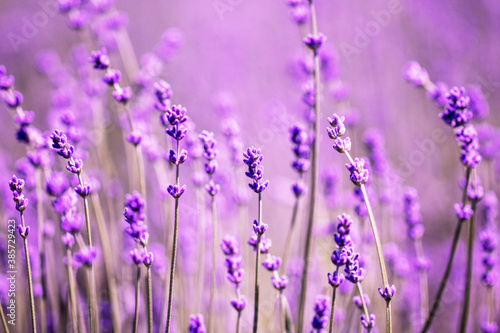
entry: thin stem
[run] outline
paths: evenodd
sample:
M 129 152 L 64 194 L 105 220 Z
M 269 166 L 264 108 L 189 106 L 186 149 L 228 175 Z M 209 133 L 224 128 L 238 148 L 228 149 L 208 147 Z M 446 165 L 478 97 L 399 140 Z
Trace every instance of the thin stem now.
M 152 290 L 152 284 L 151 269 L 149 265 L 147 268 L 147 289 L 148 309 L 148 333 L 152 333 L 153 331 L 153 311 Z
M 212 225 L 213 229 L 213 234 L 212 239 L 213 243 L 212 252 L 212 270 L 211 283 L 210 294 L 208 325 L 209 327 L 209 332 L 213 332 L 213 315 L 215 294 L 216 266 L 217 234 L 217 228 L 216 209 L 215 196 L 212 196 L 211 199 Z M 209 177 L 212 178 L 212 176 Z M 212 179 L 209 180 L 212 181 Z
M 2 323 L 2 327 L 3 327 L 5 333 L 9 333 L 9 331 L 6 320 L 5 315 L 3 310 L 3 306 L 0 301 L 0 315 Z
M 73 269 L 72 262 L 72 255 L 71 250 L 68 246 L 67 251 L 67 270 L 69 286 L 70 303 L 72 318 L 72 322 L 73 332 L 76 333 L 78 332 L 78 318 L 77 314 L 75 285 Z
M 137 271 L 135 287 L 135 306 L 134 310 L 133 329 L 133 333 L 137 333 L 138 323 L 138 319 L 139 299 L 140 301 L 139 294 L 139 286 L 140 282 L 141 270 L 140 265 L 137 265 Z
M 255 276 L 254 299 L 254 310 L 253 329 L 253 333 L 257 333 L 258 323 L 259 301 L 259 266 L 260 250 L 261 236 L 257 234 L 257 241 L 255 250 L 256 254 L 255 269 Z M 260 227 L 262 220 L 262 199 L 260 191 L 258 197 L 258 224 Z
M 289 258 L 291 251 L 293 237 L 297 216 L 299 204 L 299 198 L 296 198 L 294 203 L 291 220 L 290 227 L 289 231 L 288 231 L 285 243 L 285 248 L 282 259 L 282 265 L 286 270 L 286 264 Z
M 103 252 L 104 262 L 109 292 L 110 301 L 112 310 L 112 319 L 114 332 L 119 333 L 121 332 L 121 325 L 118 296 L 116 284 L 115 271 L 112 258 L 110 244 L 107 240 L 110 239 L 106 225 L 102 207 L 97 193 L 94 193 L 91 197 L 95 214 Z
M 40 317 L 41 331 L 44 332 L 46 331 L 46 299 L 48 292 L 46 282 L 45 257 L 45 249 L 43 239 L 44 222 L 43 205 L 43 194 L 41 174 L 41 169 L 36 167 L 35 171 L 36 189 L 36 197 L 37 201 L 36 206 L 38 229 L 38 253 L 40 260 L 41 280 L 41 284 L 43 292 L 39 298 L 40 306 Z
M 369 314 L 366 303 L 365 302 L 361 284 L 360 282 L 357 282 L 356 285 L 358 292 L 360 298 L 362 303 L 362 308 L 367 321 L 369 320 Z M 367 332 L 371 332 L 371 328 L 367 328 Z
M 172 305 L 173 297 L 174 277 L 176 260 L 177 244 L 178 225 L 179 205 L 179 198 L 175 198 L 174 217 L 174 228 L 172 249 L 172 253 L 170 275 L 168 303 L 167 322 L 166 329 L 166 333 L 170 332 Z M 179 186 L 179 165 L 176 165 L 176 185 Z M 177 156 L 179 156 L 179 142 L 177 139 Z
M 88 279 L 89 291 L 88 289 L 89 297 L 88 303 L 89 313 L 89 320 L 90 324 L 91 332 L 99 332 L 99 327 L 97 318 L 97 314 L 95 311 L 97 307 L 96 293 L 95 286 L 95 279 L 94 268 L 91 262 L 88 271 Z M 86 224 L 86 229 L 88 240 L 88 245 L 91 249 L 92 247 L 91 229 L 90 222 L 90 218 L 88 201 L 87 197 L 83 197 L 84 205 L 84 209 Z M 80 172 L 77 174 L 80 185 L 83 186 L 83 180 Z
M 337 288 L 335 287 L 333 287 L 331 303 L 331 310 L 329 322 L 329 333 L 332 333 L 333 331 L 334 315 L 336 296 L 336 292 Z M 336 271 L 337 275 L 341 266 L 337 266 Z
M 423 325 L 428 314 L 429 309 L 428 290 L 428 280 L 426 268 L 420 268 L 419 271 L 420 293 L 420 316 L 421 324 Z M 415 248 L 418 260 L 424 260 L 425 258 L 423 251 L 423 248 L 421 239 L 417 239 L 414 243 Z
M 461 313 L 460 330 L 461 333 L 465 333 L 467 328 L 469 313 L 471 292 L 472 274 L 473 258 L 473 254 L 475 235 L 475 214 L 477 201 L 473 199 L 472 204 L 472 209 L 474 213 L 471 217 L 469 221 L 468 238 L 467 261 L 467 266 L 465 287 L 464 292 L 464 300 Z
M 459 219 L 455 229 L 454 237 L 453 238 L 450 253 L 445 271 L 443 277 L 441 281 L 433 304 L 429 315 L 421 332 L 422 333 L 428 332 L 437 313 L 441 299 L 443 293 L 447 283 L 453 265 L 453 261 L 456 250 L 460 236 L 462 226 L 465 221 L 464 219 Z M 467 190 L 469 186 L 472 168 L 467 166 L 466 173 L 466 185 L 465 183 L 462 199 L 462 203 L 464 207 L 467 199 Z
M 241 315 L 241 311 L 238 311 L 237 319 L 236 328 L 236 333 L 239 333 L 240 331 L 240 327 Z
M 27 236 L 23 237 L 24 243 L 25 256 L 27 268 L 28 282 L 29 289 L 30 305 L 31 312 L 32 330 L 34 333 L 37 332 L 36 319 L 35 307 L 33 289 L 33 285 L 31 268 L 28 245 Z M 23 212 L 20 212 L 21 221 L 23 229 L 25 229 L 25 225 L 24 216 Z
M 203 288 L 205 277 L 205 215 L 205 211 L 203 195 L 203 190 L 201 186 L 197 186 L 195 190 L 196 199 L 198 216 L 198 226 L 197 230 L 198 242 L 198 261 L 200 264 L 200 268 L 197 273 L 197 277 L 198 295 L 196 300 L 198 305 L 196 306 L 197 312 L 200 312 L 200 307 L 202 302 L 203 296 Z
M 307 290 L 307 280 L 310 248 L 311 242 L 313 225 L 315 213 L 317 178 L 319 163 L 319 139 L 320 135 L 319 131 L 320 111 L 320 62 L 317 50 L 314 50 L 313 54 L 314 60 L 314 78 L 315 100 L 314 108 L 315 114 L 315 119 L 313 128 L 314 132 L 314 139 L 312 145 L 311 155 L 312 159 L 311 172 L 311 183 L 308 220 L 306 237 L 306 241 L 303 259 L 303 267 L 301 279 L 301 289 L 299 307 L 298 329 L 298 333 L 302 333 L 303 329 L 304 316 Z M 318 36 L 316 15 L 315 6 L 311 0 L 309 0 L 312 30 L 314 37 Z

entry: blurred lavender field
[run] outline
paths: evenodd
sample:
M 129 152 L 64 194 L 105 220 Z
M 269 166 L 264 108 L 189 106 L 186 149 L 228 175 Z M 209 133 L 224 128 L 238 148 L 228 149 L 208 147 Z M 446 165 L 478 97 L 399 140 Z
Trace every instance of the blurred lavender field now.
M 351 238 L 364 270 L 363 289 L 370 299 L 368 312 L 376 315 L 375 328 L 359 323 L 363 311 L 354 303 L 357 287 L 346 279 L 337 290 L 333 332 L 386 331 L 384 298 L 392 304 L 392 332 L 420 332 L 429 311 L 422 311 L 422 275 L 428 279 L 428 308 L 432 305 L 445 270 L 456 225 L 463 224 L 452 269 L 431 329 L 435 332 L 496 332 L 495 325 L 500 321 L 498 271 L 498 203 L 500 168 L 500 80 L 499 57 L 500 5 L 495 1 L 315 1 L 318 31 L 328 38 L 317 51 L 302 40 L 311 30 L 309 1 L 216 0 L 212 1 L 141 1 L 5 0 L 0 3 L 0 59 L 0 87 L 9 74 L 15 77 L 14 90 L 23 93 L 21 114 L 30 109 L 36 114 L 32 124 L 19 120 L 20 108 L 8 86 L 1 89 L 0 121 L 0 221 L 0 299 L 6 316 L 9 312 L 8 221 L 23 216 L 30 229 L 28 238 L 16 232 L 16 298 L 15 325 L 7 325 L 11 332 L 30 332 L 32 327 L 23 237 L 29 244 L 38 332 L 66 332 L 79 331 L 124 332 L 133 331 L 134 307 L 138 299 L 138 332 L 165 332 L 172 253 L 175 206 L 179 203 L 178 248 L 170 332 L 234 332 L 240 312 L 240 332 L 253 332 L 255 252 L 247 242 L 256 229 L 252 223 L 269 225 L 264 237 L 273 241 L 269 253 L 282 258 L 279 269 L 269 268 L 277 259 L 261 254 L 259 332 L 329 332 L 330 299 L 316 299 L 317 295 L 333 297 L 327 274 L 335 271 L 331 253 L 344 247 L 336 239 L 338 214 L 346 213 L 352 217 Z M 333 114 L 345 116 L 346 136 L 350 136 L 352 157 L 365 158 L 370 177 L 366 185 L 379 231 L 390 284 L 397 288 L 393 299 L 379 295 L 378 288 L 383 288 L 375 241 L 361 193 L 344 164 L 350 161 L 335 150 L 326 129 Z M 473 209 L 475 223 L 469 312 L 466 328 L 460 328 L 465 294 L 470 219 L 464 209 L 454 210 L 454 204 L 462 202 L 467 170 L 472 170 L 465 197 Z M 303 145 L 314 151 L 315 55 L 321 66 L 318 166 L 314 164 L 314 154 L 301 154 L 307 161 L 302 177 L 291 164 L 296 158 L 291 148 Z M 438 116 L 453 103 L 445 97 L 451 87 L 464 87 L 473 117 L 469 124 L 450 125 Z M 476 167 L 461 163 L 460 131 L 470 125 L 475 127 L 482 161 Z M 318 168 L 305 300 L 301 302 L 301 281 L 310 207 L 311 170 Z M 262 184 L 242 155 L 251 145 L 262 150 L 266 191 L 251 190 L 247 184 Z M 88 200 L 92 239 L 98 255 L 87 264 L 82 256 L 88 239 L 83 214 L 69 222 L 81 226 L 70 232 L 63 222 L 85 212 L 82 198 Z M 60 143 L 56 129 L 64 131 L 75 150 L 70 159 L 83 159 L 83 171 L 67 172 L 65 159 L 55 153 L 69 147 Z M 67 265 L 68 248 L 73 254 L 77 319 L 72 312 Z M 96 70 L 96 53 L 90 62 L 91 52 L 106 47 L 111 65 Z M 147 222 L 149 240 L 134 236 L 125 228 Z M 427 96 L 439 81 L 447 84 L 442 103 Z M 30 202 L 24 212 L 16 207 L 11 195 L 23 192 Z M 299 201 L 294 232 L 288 248 L 286 243 L 295 203 Z M 115 83 L 108 69 L 120 69 L 119 87 L 103 83 L 103 76 Z M 25 180 L 24 192 L 8 186 L 13 174 Z M 164 130 L 183 132 L 179 120 L 188 130 L 184 140 L 174 140 Z M 291 188 L 301 176 L 305 190 L 297 200 Z M 235 292 L 246 296 L 245 308 L 235 312 Z M 295 124 L 304 129 L 305 139 L 292 143 Z M 219 245 L 232 243 L 229 233 L 239 242 L 239 253 Z M 95 304 L 88 293 L 92 288 L 88 278 L 93 269 L 95 276 Z M 233 272 L 225 260 L 236 260 L 240 254 L 244 262 Z M 176 172 L 186 193 L 175 196 Z M 425 70 L 409 72 L 408 62 L 417 61 Z M 175 111 L 178 103 L 187 110 L 185 123 Z M 88 322 L 92 311 L 99 317 L 99 330 Z M 58 209 L 58 201 L 74 201 L 70 210 Z M 410 233 L 416 223 L 425 227 L 423 236 Z M 123 99 L 122 87 L 131 86 L 133 97 Z M 278 279 L 288 277 L 288 285 L 280 293 Z M 179 162 L 181 154 L 176 142 L 188 153 L 185 163 Z M 215 282 L 212 278 L 213 241 L 215 245 Z M 136 300 L 135 289 L 137 271 L 142 273 Z M 301 25 L 292 20 L 304 13 L 306 22 Z M 81 194 L 86 181 L 90 186 L 90 195 Z M 245 269 L 241 283 L 233 280 Z M 206 169 L 216 161 L 215 173 Z M 120 102 L 111 92 L 122 92 Z M 214 238 L 213 215 L 218 226 Z M 420 245 L 426 255 L 415 254 Z M 148 286 L 153 292 L 148 303 Z

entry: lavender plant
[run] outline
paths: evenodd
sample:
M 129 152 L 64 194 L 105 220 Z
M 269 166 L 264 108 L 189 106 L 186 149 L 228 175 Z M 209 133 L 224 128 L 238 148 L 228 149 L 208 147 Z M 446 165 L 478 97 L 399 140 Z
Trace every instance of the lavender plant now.
M 138 4 L 109 1 L 43 0 L 28 8 L 23 2 L 1 3 L 0 25 L 5 32 L 0 58 L 10 69 L 0 66 L 0 98 L 4 107 L 0 113 L 0 178 L 18 185 L 0 187 L 0 221 L 21 221 L 18 230 L 0 230 L 0 236 L 13 241 L 17 232 L 23 237 L 25 259 L 19 260 L 7 242 L 0 242 L 0 315 L 4 331 L 81 332 L 163 331 L 226 332 L 381 331 L 498 331 L 498 181 L 500 173 L 497 78 L 495 43 L 483 44 L 495 38 L 497 3 L 481 2 L 472 7 L 450 2 L 373 4 L 366 21 L 350 33 L 345 24 L 355 22 L 360 11 L 355 5 L 307 0 L 287 0 L 288 16 L 277 4 L 222 1 L 171 4 L 154 0 Z M 333 113 L 328 132 L 336 150 L 346 155 L 349 180 L 335 168 L 338 157 L 328 153 L 324 134 L 319 131 L 323 108 Z M 430 103 L 394 79 L 408 55 L 424 58 L 427 68 L 413 61 L 404 68 L 404 79 L 427 94 Z M 263 176 L 262 151 L 266 151 L 266 178 L 274 184 L 270 189 Z M 15 270 L 15 303 L 13 298 L 9 267 Z M 179 178 L 191 180 L 194 191 L 186 191 Z M 421 111 L 437 106 L 440 118 Z M 68 172 L 62 172 L 58 155 L 66 159 Z M 270 283 L 262 283 L 262 268 L 269 273 Z M 248 30 L 249 18 L 255 16 L 261 20 Z M 334 42 L 318 32 L 318 21 Z M 62 29 L 56 11 L 67 23 L 68 29 Z M 217 285 L 225 274 L 231 286 Z M 454 135 L 458 154 L 447 142 Z M 196 128 L 214 128 L 213 132 L 196 133 Z M 454 225 L 450 249 L 445 240 Z M 392 302 L 396 291 L 390 281 L 399 287 L 397 303 Z M 238 240 L 245 239 L 249 246 L 240 250 Z M 443 82 L 432 81 L 430 73 L 437 73 Z M 386 310 L 386 322 L 374 319 Z M 179 100 L 190 109 L 189 121 Z M 249 177 L 251 192 L 245 190 L 245 177 Z M 225 260 L 217 260 L 219 243 Z M 255 277 L 251 283 L 244 283 L 245 274 Z M 243 149 L 248 142 L 262 148 Z M 248 203 L 250 198 L 258 199 L 257 206 Z M 17 210 L 9 204 L 13 194 Z M 291 142 L 292 155 L 285 154 Z

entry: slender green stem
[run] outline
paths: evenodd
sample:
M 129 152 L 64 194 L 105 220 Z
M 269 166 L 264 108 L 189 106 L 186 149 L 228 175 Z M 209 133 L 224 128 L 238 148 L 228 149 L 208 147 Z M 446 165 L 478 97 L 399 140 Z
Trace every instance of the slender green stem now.
M 466 279 L 464 291 L 464 301 L 462 306 L 460 326 L 460 333 L 466 333 L 467 327 L 469 314 L 471 291 L 472 277 L 473 255 L 474 244 L 475 236 L 475 214 L 477 201 L 473 199 L 471 206 L 474 213 L 471 217 L 469 221 L 468 237 L 467 260 L 467 264 Z
M 444 274 L 439 286 L 435 299 L 428 317 L 423 328 L 422 329 L 421 333 L 428 332 L 437 313 L 441 299 L 443 293 L 447 283 L 453 265 L 453 261 L 460 236 L 461 229 L 463 224 L 466 220 L 462 219 L 459 219 L 455 229 L 455 231 L 448 260 Z M 466 183 L 463 192 L 462 203 L 464 207 L 467 199 L 467 190 L 469 186 L 472 168 L 467 166 L 466 173 Z
M 253 333 L 257 333 L 258 324 L 259 304 L 259 268 L 260 250 L 261 236 L 257 234 L 257 241 L 255 251 L 256 255 L 255 266 L 255 276 L 254 299 L 254 310 L 253 329 Z M 262 222 L 262 201 L 261 192 L 258 195 L 258 225 L 260 226 Z
M 31 317 L 32 325 L 32 330 L 34 333 L 37 332 L 36 319 L 35 307 L 33 289 L 33 284 L 31 267 L 29 253 L 29 249 L 28 245 L 27 236 L 23 237 L 25 254 L 26 264 L 27 268 L 28 282 L 30 302 Z M 24 213 L 20 212 L 21 221 L 23 229 L 25 228 Z
M 173 236 L 172 253 L 170 273 L 169 290 L 168 299 L 167 322 L 166 329 L 166 333 L 170 332 L 172 309 L 174 281 L 177 247 L 178 222 L 179 208 L 179 198 L 175 198 L 174 217 L 174 229 Z M 176 165 L 176 185 L 179 186 L 179 165 Z M 177 156 L 179 156 L 180 147 L 178 139 L 177 142 Z
M 148 333 L 152 333 L 153 331 L 153 311 L 152 290 L 152 284 L 151 269 L 149 265 L 147 268 L 147 289 L 148 309 Z
M 70 248 L 68 246 L 67 251 L 67 270 L 69 286 L 70 305 L 72 318 L 71 317 L 72 323 L 73 332 L 76 333 L 78 332 L 78 318 L 77 313 L 75 285 L 73 269 L 72 262 L 72 253 Z
M 214 332 L 213 329 L 214 322 L 213 318 L 214 304 L 215 295 L 216 277 L 216 262 L 217 240 L 217 222 L 216 209 L 215 196 L 212 196 L 211 199 L 212 225 L 213 229 L 212 242 L 212 268 L 211 285 L 210 292 L 209 311 L 208 322 L 209 332 Z M 210 180 L 212 183 L 212 175 L 210 175 Z
M 313 128 L 314 132 L 314 139 L 312 145 L 311 155 L 312 159 L 311 172 L 311 183 L 310 192 L 309 211 L 306 236 L 306 241 L 303 259 L 303 267 L 301 279 L 301 291 L 299 304 L 298 333 L 302 333 L 303 329 L 304 316 L 307 291 L 307 280 L 309 259 L 309 255 L 311 243 L 313 224 L 315 216 L 316 192 L 318 179 L 317 178 L 319 163 L 319 139 L 320 135 L 319 131 L 320 111 L 320 62 L 317 50 L 314 50 L 313 54 L 314 60 L 314 78 L 315 100 L 314 108 L 315 114 L 315 119 Z M 309 0 L 312 30 L 313 36 L 318 36 L 317 24 L 315 6 L 311 0 Z
M 3 310 L 3 306 L 0 301 L 0 317 L 2 322 L 2 326 L 4 330 L 5 333 L 9 333 L 9 331 L 6 320 L 5 315 Z
M 237 319 L 236 328 L 236 333 L 239 333 L 240 331 L 240 327 L 241 315 L 241 311 L 238 311 Z
M 135 304 L 134 311 L 133 328 L 133 332 L 136 333 L 138 328 L 138 313 L 140 297 L 139 296 L 139 287 L 140 283 L 141 269 L 140 265 L 137 265 L 137 271 L 135 287 Z

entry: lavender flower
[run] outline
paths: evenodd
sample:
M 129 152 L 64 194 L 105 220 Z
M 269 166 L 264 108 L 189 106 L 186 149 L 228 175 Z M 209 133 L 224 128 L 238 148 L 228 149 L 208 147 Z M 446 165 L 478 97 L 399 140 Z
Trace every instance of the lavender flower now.
M 321 333 L 326 326 L 328 319 L 327 314 L 329 307 L 330 298 L 327 296 L 318 295 L 315 300 L 314 311 L 314 315 L 311 325 L 312 323 L 313 332 Z
M 204 318 L 202 314 L 191 314 L 189 318 L 189 323 L 188 332 L 191 333 L 206 333 L 207 331 L 204 322 Z
M 243 257 L 239 255 L 239 243 L 234 236 L 229 235 L 225 235 L 222 240 L 220 244 L 222 250 L 226 258 L 227 277 L 229 281 L 235 285 L 236 298 L 231 301 L 231 304 L 238 313 L 238 320 L 237 327 L 239 327 L 240 316 L 241 312 L 246 306 L 247 300 L 245 296 L 241 294 L 240 288 L 240 284 L 244 276 L 245 271 L 242 267 L 243 261 Z
M 243 161 L 248 167 L 248 171 L 244 174 L 253 181 L 248 185 L 254 192 L 259 194 L 265 190 L 269 184 L 269 181 L 264 181 L 262 180 L 264 168 L 260 165 L 264 157 L 263 156 L 259 148 L 250 147 L 243 154 L 244 158 Z

